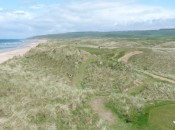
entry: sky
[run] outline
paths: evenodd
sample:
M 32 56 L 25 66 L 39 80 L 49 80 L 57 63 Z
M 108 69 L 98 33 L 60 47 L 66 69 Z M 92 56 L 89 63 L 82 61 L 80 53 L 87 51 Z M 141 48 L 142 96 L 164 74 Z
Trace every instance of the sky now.
M 148 30 L 164 28 L 175 28 L 175 0 L 112 0 L 0 0 L 0 38 L 25 38 L 37 35 L 50 34 L 70 32 L 95 31 L 112 31 L 135 30 Z

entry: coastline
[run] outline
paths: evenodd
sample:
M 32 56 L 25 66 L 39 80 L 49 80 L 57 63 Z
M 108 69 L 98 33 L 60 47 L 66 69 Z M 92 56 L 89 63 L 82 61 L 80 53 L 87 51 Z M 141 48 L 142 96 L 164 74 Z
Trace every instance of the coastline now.
M 29 43 L 19 47 L 13 50 L 7 51 L 0 51 L 0 64 L 1 64 L 9 60 L 10 59 L 11 59 L 15 56 L 22 56 L 26 53 L 31 49 L 36 47 L 38 45 L 42 43 L 48 42 L 47 41 L 46 39 L 42 39 L 40 40 L 33 40 L 33 41 Z

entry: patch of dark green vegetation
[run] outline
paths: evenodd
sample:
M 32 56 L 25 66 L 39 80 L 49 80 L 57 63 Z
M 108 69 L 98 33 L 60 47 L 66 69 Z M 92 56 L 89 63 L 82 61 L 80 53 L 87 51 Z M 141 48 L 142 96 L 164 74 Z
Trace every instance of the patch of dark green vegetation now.
M 139 126 L 139 127 L 147 124 L 148 120 L 148 113 L 144 111 L 141 112 L 141 111 L 136 112 L 131 114 L 132 113 L 126 113 L 119 110 L 120 108 L 116 105 L 112 104 L 114 103 L 108 102 L 106 105 L 107 109 L 108 108 L 119 117 L 121 118 L 119 119 L 121 119 L 127 123 L 132 123 L 134 125 Z
M 111 102 L 108 102 L 106 105 L 107 109 L 108 108 L 116 115 L 121 119 L 125 121 L 126 123 L 130 123 L 135 126 L 139 129 L 150 130 L 148 129 L 157 130 L 164 130 L 159 128 L 162 128 L 154 125 L 153 125 L 155 123 L 154 122 L 150 122 L 151 118 L 150 120 L 150 114 L 151 110 L 156 109 L 154 108 L 159 108 L 160 106 L 160 108 L 164 106 L 173 105 L 175 106 L 175 102 L 173 101 L 158 101 L 156 102 L 155 102 L 149 105 L 145 106 L 143 110 L 137 112 L 131 113 L 121 113 L 123 112 L 118 109 L 120 109 L 119 106 L 116 105 Z M 165 124 L 159 124 L 160 126 Z M 173 119 L 172 122 L 169 122 L 173 124 Z M 162 120 L 161 118 L 158 120 Z M 171 110 L 166 110 L 169 111 Z M 169 116 L 168 114 L 167 116 Z M 152 123 L 153 123 L 152 125 L 151 123 Z M 166 113 L 165 114 L 166 116 Z
M 119 58 L 125 55 L 125 51 L 120 51 L 116 58 L 118 59 Z

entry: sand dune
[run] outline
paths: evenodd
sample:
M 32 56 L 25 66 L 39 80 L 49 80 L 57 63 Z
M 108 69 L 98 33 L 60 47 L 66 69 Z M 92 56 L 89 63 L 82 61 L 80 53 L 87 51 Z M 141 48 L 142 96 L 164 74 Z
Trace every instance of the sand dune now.
M 16 50 L 1 52 L 0 55 L 0 64 L 14 57 L 15 56 L 22 56 L 31 49 L 37 46 L 38 44 L 46 42 L 48 40 L 36 40 L 31 43 L 20 48 L 14 49 Z

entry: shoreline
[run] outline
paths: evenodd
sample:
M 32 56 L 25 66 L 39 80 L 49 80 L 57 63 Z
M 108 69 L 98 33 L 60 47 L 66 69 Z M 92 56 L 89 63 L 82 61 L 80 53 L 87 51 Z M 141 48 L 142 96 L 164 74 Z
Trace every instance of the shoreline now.
M 36 47 L 38 45 L 42 43 L 48 42 L 47 41 L 45 38 L 44 40 L 42 39 L 40 40 L 34 40 L 27 44 L 25 44 L 15 49 L 7 51 L 0 51 L 0 64 L 1 64 L 9 60 L 10 59 L 11 59 L 16 56 L 22 56 L 26 53 L 31 49 Z

